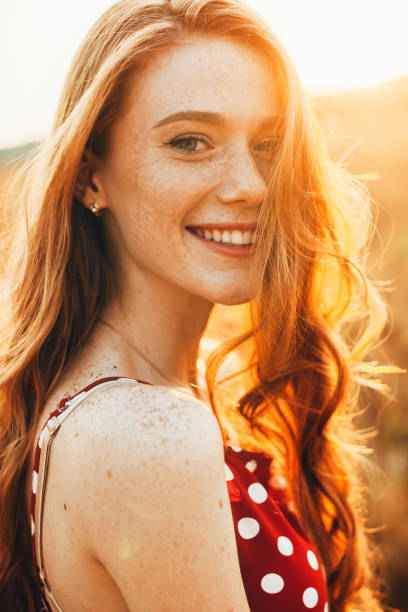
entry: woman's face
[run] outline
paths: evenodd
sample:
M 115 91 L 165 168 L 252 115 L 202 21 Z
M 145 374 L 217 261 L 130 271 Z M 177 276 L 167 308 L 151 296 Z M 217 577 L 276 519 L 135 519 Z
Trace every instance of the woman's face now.
M 263 55 L 228 38 L 196 35 L 184 43 L 159 54 L 144 71 L 133 75 L 122 114 L 112 127 L 108 153 L 103 160 L 97 158 L 94 182 L 99 189 L 95 199 L 105 208 L 104 220 L 123 278 L 144 277 L 147 282 L 152 276 L 157 280 L 214 303 L 239 304 L 253 298 L 249 284 L 250 246 L 223 246 L 218 240 L 249 243 L 251 238 L 250 228 L 255 228 L 260 206 L 265 194 L 265 176 L 272 153 L 278 109 L 277 92 L 270 64 Z

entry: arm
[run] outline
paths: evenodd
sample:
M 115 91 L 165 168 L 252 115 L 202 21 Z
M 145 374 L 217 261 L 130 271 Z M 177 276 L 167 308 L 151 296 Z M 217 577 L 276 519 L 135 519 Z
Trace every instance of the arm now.
M 106 429 L 100 426 L 92 431 L 91 452 L 80 472 L 88 475 L 89 499 L 80 511 L 90 551 L 107 569 L 118 586 L 131 611 L 174 612 L 250 612 L 240 572 L 232 515 L 226 486 L 222 438 L 216 418 L 203 403 L 179 394 L 158 388 L 134 388 L 129 392 L 123 391 L 122 402 L 116 390 L 114 401 L 115 408 L 109 407 L 109 394 L 103 398 L 104 411 L 99 401 L 98 413 L 106 414 Z M 95 425 L 91 410 L 87 415 Z

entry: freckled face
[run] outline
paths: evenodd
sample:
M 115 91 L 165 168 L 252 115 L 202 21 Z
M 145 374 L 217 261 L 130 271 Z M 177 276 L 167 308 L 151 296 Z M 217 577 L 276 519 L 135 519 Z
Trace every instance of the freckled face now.
M 105 202 L 104 220 L 117 262 L 128 279 L 130 274 L 147 282 L 153 277 L 213 303 L 240 304 L 252 298 L 248 278 L 250 255 L 236 256 L 211 248 L 185 228 L 205 224 L 256 223 L 259 207 L 265 195 L 264 175 L 270 162 L 271 150 L 275 137 L 273 122 L 278 112 L 277 93 L 270 63 L 263 55 L 230 39 L 196 35 L 181 45 L 163 52 L 142 72 L 133 76 L 123 114 L 112 127 L 110 149 L 106 157 L 97 161 L 97 175 L 102 186 Z M 164 121 L 167 117 L 186 111 L 197 111 L 205 114 Z

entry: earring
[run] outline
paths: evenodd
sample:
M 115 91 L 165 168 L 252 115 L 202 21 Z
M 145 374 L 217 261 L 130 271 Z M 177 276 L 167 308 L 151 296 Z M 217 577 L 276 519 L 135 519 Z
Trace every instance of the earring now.
M 102 211 L 97 201 L 96 200 L 92 200 L 89 205 L 89 208 L 94 215 L 96 216 L 100 216 Z

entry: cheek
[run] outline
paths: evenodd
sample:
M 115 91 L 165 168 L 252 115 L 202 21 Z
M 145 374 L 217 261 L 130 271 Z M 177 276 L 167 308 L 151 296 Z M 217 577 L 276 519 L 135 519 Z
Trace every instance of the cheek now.
M 161 231 L 166 230 L 166 224 L 174 233 L 174 222 L 181 226 L 184 218 L 195 206 L 199 204 L 211 188 L 214 182 L 214 169 L 208 164 L 197 164 L 171 159 L 161 151 L 146 152 L 123 158 L 121 163 L 117 165 L 111 198 L 114 213 L 119 216 L 125 214 L 130 225 L 136 224 L 150 234 L 149 228 L 156 230 L 159 226 Z
M 123 159 L 117 164 L 108 181 L 108 193 L 109 205 L 115 218 L 119 233 L 114 240 L 119 251 L 123 247 L 140 261 L 151 261 L 152 257 L 163 264 L 170 259 L 180 259 L 184 228 L 187 217 L 204 196 L 205 180 L 197 180 L 197 175 L 186 168 L 187 164 L 175 164 L 173 160 L 164 160 L 156 153 L 153 157 L 146 154 L 133 155 Z

